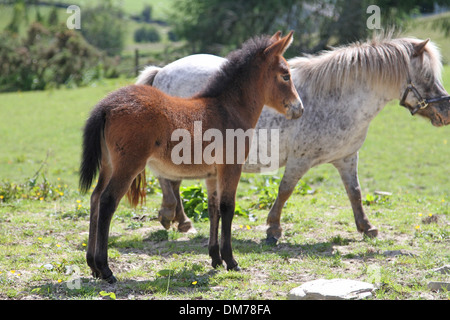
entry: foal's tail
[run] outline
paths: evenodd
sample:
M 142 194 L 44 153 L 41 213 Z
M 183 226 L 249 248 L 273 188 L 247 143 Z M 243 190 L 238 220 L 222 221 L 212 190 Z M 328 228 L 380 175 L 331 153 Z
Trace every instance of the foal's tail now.
M 143 204 L 145 202 L 146 196 L 146 178 L 145 169 L 140 173 L 139 173 L 133 181 L 127 193 L 127 198 L 130 204 L 134 207 L 135 207 L 139 204 Z
M 154 66 L 148 66 L 141 72 L 135 83 L 135 84 L 146 85 L 153 85 L 154 78 L 161 69 L 160 67 Z
M 96 175 L 100 167 L 102 156 L 102 150 L 101 141 L 103 138 L 103 134 L 105 122 L 105 113 L 104 109 L 100 107 L 96 107 L 92 112 L 85 125 L 83 136 L 83 142 L 82 159 L 80 167 L 80 177 L 79 182 L 80 192 L 85 193 L 89 190 Z M 146 194 L 146 180 L 145 169 L 140 173 L 139 173 L 133 181 L 127 193 L 127 197 L 131 205 L 135 207 L 140 203 L 144 203 Z
M 85 125 L 83 135 L 82 158 L 80 168 L 80 174 L 79 185 L 81 193 L 86 193 L 89 189 L 99 169 L 102 157 L 101 140 L 103 137 L 103 131 L 105 123 L 105 113 L 103 109 L 96 107 L 92 112 Z

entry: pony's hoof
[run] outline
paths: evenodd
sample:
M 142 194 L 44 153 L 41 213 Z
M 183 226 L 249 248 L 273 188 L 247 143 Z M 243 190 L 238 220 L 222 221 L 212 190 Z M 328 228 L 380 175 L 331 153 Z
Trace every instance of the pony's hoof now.
M 117 280 L 114 276 L 114 275 L 113 276 L 112 274 L 108 277 L 102 279 L 110 284 L 113 284 L 117 282 Z
M 190 221 L 186 221 L 184 222 L 179 224 L 178 227 L 178 231 L 182 233 L 188 233 L 186 232 L 195 233 L 196 231 L 194 227 L 193 229 L 192 222 Z
M 162 226 L 167 230 L 169 230 L 171 225 L 171 221 L 167 219 L 160 215 L 158 220 L 159 220 Z
M 378 236 L 378 229 L 374 227 L 364 231 L 364 235 L 370 238 L 374 238 Z
M 267 236 L 266 240 L 266 244 L 268 245 L 272 245 L 273 246 L 277 244 L 278 239 L 276 237 L 272 236 Z

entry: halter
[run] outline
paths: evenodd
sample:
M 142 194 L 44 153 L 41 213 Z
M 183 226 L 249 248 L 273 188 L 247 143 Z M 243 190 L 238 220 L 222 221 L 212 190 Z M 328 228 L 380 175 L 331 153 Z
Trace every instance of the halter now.
M 428 99 L 424 99 L 411 81 L 409 79 L 408 83 L 401 100 L 399 104 L 402 106 L 406 107 L 410 110 L 411 114 L 411 115 L 415 115 L 418 111 L 426 108 L 430 105 L 428 104 L 434 103 L 445 100 L 450 100 L 450 96 L 442 96 Z M 415 96 L 418 100 L 419 102 L 414 108 L 410 105 L 406 103 L 406 99 L 408 95 L 411 92 L 413 92 Z

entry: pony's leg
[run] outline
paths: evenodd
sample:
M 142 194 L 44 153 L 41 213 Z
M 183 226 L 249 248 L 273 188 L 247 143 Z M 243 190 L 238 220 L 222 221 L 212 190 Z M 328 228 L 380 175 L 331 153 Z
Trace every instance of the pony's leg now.
M 219 211 L 218 205 L 217 190 L 217 179 L 207 179 L 206 182 L 208 197 L 208 209 L 210 224 L 210 232 L 209 243 L 208 248 L 209 254 L 212 260 L 212 267 L 216 268 L 223 265 L 222 259 L 220 253 L 220 249 L 218 239 L 218 233 L 220 216 Z
M 266 232 L 267 236 L 266 243 L 271 245 L 276 244 L 282 233 L 280 221 L 282 210 L 284 205 L 291 195 L 300 179 L 310 168 L 309 163 L 296 163 L 288 161 L 285 171 L 280 184 L 277 197 L 268 215 L 267 222 L 269 226 Z
M 163 195 L 161 207 L 158 213 L 158 219 L 165 229 L 169 229 L 176 216 L 177 200 L 172 185 L 171 181 L 163 178 L 158 178 Z
M 191 220 L 189 219 L 185 213 L 184 209 L 180 195 L 180 186 L 182 181 L 171 181 L 171 185 L 174 197 L 175 197 L 176 201 L 176 210 L 175 219 L 174 221 L 178 223 L 178 231 L 184 233 L 190 231 L 195 231 L 192 224 Z
M 91 196 L 90 201 L 90 213 L 89 236 L 86 256 L 87 264 L 92 269 L 92 274 L 95 278 L 99 278 L 101 275 L 100 271 L 96 267 L 94 258 L 95 254 L 97 238 L 97 227 L 99 207 L 99 203 L 100 197 L 106 186 L 109 181 L 111 173 L 111 168 L 108 161 L 103 161 L 100 170 L 97 184 Z
M 178 231 L 183 232 L 188 232 L 193 228 L 191 220 L 186 216 L 182 203 L 180 196 L 180 189 L 181 181 L 173 181 L 162 178 L 159 178 L 159 181 L 163 195 L 162 203 L 158 215 L 158 219 L 165 229 L 169 229 L 172 222 L 178 222 Z
M 376 237 L 378 234 L 378 229 L 371 224 L 364 211 L 362 204 L 361 190 L 358 177 L 358 152 L 352 155 L 334 162 L 332 163 L 338 170 L 347 192 L 353 211 L 356 225 L 358 231 L 363 233 L 367 236 L 372 237 Z
M 227 265 L 227 270 L 234 270 L 239 271 L 240 269 L 232 254 L 231 235 L 232 220 L 233 220 L 235 209 L 235 204 L 236 192 L 239 181 L 241 175 L 242 165 L 228 165 L 218 172 L 218 183 L 219 211 L 222 224 L 221 233 L 221 240 L 220 251 L 222 258 Z
M 135 162 L 128 159 L 128 161 L 124 161 L 113 166 L 115 168 L 109 181 L 105 189 L 100 196 L 99 207 L 97 230 L 97 239 L 94 258 L 96 269 L 101 273 L 101 278 L 110 283 L 114 283 L 117 281 L 108 265 L 108 255 L 107 251 L 108 247 L 109 230 L 112 217 L 120 201 L 127 192 L 136 176 L 145 169 L 145 162 L 140 165 Z M 133 167 L 130 167 L 130 163 L 133 163 Z

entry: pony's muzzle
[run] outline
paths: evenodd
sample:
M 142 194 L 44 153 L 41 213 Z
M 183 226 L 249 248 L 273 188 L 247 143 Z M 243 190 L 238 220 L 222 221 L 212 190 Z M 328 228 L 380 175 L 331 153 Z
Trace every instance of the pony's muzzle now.
M 302 101 L 300 99 L 296 99 L 298 100 L 293 101 L 289 104 L 287 104 L 286 109 L 287 107 L 286 118 L 289 119 L 296 119 L 301 117 L 303 113 L 304 109 Z

